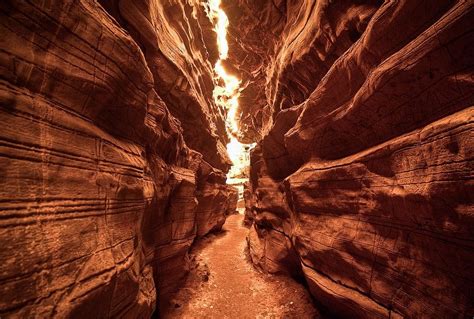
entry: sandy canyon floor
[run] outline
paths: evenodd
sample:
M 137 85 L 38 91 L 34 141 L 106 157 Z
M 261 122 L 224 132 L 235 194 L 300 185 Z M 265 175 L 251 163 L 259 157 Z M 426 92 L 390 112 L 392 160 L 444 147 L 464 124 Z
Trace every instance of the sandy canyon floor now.
M 228 217 L 222 232 L 210 235 L 198 242 L 192 250 L 191 255 L 196 266 L 191 272 L 185 285 L 172 300 L 170 306 L 163 315 L 164 318 L 321 318 L 319 312 L 314 308 L 309 295 L 302 285 L 289 278 L 264 274 L 259 272 L 249 263 L 245 250 L 247 229 L 242 225 L 243 215 L 237 214 Z

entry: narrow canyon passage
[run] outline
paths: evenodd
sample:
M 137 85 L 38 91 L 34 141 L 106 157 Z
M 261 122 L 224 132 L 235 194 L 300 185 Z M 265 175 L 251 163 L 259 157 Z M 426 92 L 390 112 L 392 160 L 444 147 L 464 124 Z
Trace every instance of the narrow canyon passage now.
M 171 301 L 170 309 L 163 314 L 163 318 L 239 318 L 244 319 L 261 318 L 320 318 L 318 311 L 314 308 L 309 294 L 302 285 L 287 277 L 270 275 L 259 272 L 251 265 L 246 254 L 248 228 L 243 226 L 243 215 L 235 214 L 228 217 L 221 232 L 209 236 L 197 242 L 196 246 L 191 250 L 191 254 L 196 260 L 198 267 L 191 271 L 187 283 L 181 288 L 179 293 Z
M 140 319 L 157 318 L 250 318 L 447 319 L 474 319 L 474 0 L 0 0 L 0 319 L 34 318 Z

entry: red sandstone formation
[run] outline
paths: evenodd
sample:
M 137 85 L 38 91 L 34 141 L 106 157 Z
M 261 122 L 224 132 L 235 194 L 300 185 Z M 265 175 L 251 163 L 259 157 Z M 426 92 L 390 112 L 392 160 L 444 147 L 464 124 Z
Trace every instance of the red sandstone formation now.
M 230 27 L 231 65 L 236 66 L 244 81 L 247 85 L 241 95 L 241 118 L 240 125 L 244 140 L 259 139 L 265 135 L 272 124 L 272 120 L 280 110 L 290 107 L 305 101 L 331 66 L 363 33 L 370 19 L 382 1 L 377 0 L 355 1 L 310 0 L 288 1 L 240 1 L 223 0 L 225 9 L 229 13 Z
M 469 318 L 474 316 L 473 292 L 474 226 L 473 214 L 474 10 L 472 1 L 452 0 L 279 0 L 267 1 L 221 0 L 229 19 L 229 56 L 224 66 L 243 81 L 239 111 L 241 142 L 258 142 L 251 154 L 250 180 L 244 193 L 250 259 L 258 268 L 271 273 L 281 273 L 304 279 L 315 301 L 331 315 L 347 318 Z M 0 95 L 0 261 L 0 317 L 150 317 L 187 276 L 187 252 L 196 238 L 221 228 L 227 215 L 236 211 L 237 191 L 224 183 L 231 164 L 226 153 L 225 111 L 213 101 L 213 66 L 218 57 L 215 34 L 200 0 L 77 0 L 23 1 L 3 0 L 0 5 L 1 64 Z
M 230 165 L 223 145 L 227 142 L 223 114 L 212 101 L 212 65 L 209 40 L 204 39 L 200 27 L 206 19 L 193 17 L 194 9 L 203 17 L 202 7 L 196 4 L 182 5 L 174 1 L 103 1 L 104 7 L 92 0 L 62 1 L 40 2 L 5 1 L 1 3 L 0 33 L 2 37 L 0 95 L 1 100 L 0 159 L 1 262 L 0 269 L 0 317 L 7 317 L 119 317 L 149 317 L 154 310 L 156 300 L 176 288 L 186 273 L 186 253 L 194 239 L 222 226 L 226 214 L 235 210 L 235 204 L 226 199 L 236 191 L 225 185 L 225 173 Z
M 252 153 L 249 206 L 246 219 L 254 222 L 248 238 L 253 263 L 270 272 L 299 273 L 304 276 L 315 299 L 331 313 L 346 318 L 464 318 L 473 316 L 473 274 L 470 265 L 474 259 L 473 185 L 472 180 L 473 162 L 474 69 L 474 13 L 472 1 L 409 1 L 379 2 L 335 1 L 300 1 L 282 10 L 283 31 L 274 43 L 274 56 L 267 57 L 265 89 L 269 117 L 261 125 L 262 140 Z M 307 23 L 294 22 L 316 13 L 319 19 L 306 19 Z M 247 105 L 249 115 L 262 111 Z M 248 4 L 239 1 L 242 11 L 248 10 Z

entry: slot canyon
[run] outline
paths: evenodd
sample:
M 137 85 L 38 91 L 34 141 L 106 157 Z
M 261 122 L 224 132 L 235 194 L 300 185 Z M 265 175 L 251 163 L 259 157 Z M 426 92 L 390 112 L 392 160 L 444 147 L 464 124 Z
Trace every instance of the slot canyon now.
M 0 27 L 0 318 L 474 318 L 474 1 L 461 0 L 1 0 Z

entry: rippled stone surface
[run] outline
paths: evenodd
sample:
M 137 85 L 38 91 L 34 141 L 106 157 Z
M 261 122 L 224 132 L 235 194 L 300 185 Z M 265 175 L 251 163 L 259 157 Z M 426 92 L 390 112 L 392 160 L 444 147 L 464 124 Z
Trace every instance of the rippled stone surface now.
M 472 290 L 474 286 L 469 265 L 474 258 L 473 241 L 474 237 L 472 168 L 473 158 L 474 71 L 473 4 L 461 1 L 400 1 L 360 5 L 327 1 L 325 10 L 314 8 L 329 25 L 336 26 L 346 21 L 348 42 L 342 34 L 338 37 L 326 37 L 334 50 L 306 52 L 305 38 L 317 41 L 319 33 L 330 34 L 316 27 L 316 19 L 303 25 L 292 24 L 299 32 L 296 37 L 284 31 L 276 43 L 293 43 L 289 46 L 276 45 L 277 58 L 293 47 L 297 48 L 291 60 L 271 60 L 263 80 L 270 117 L 262 126 L 262 139 L 252 153 L 251 182 L 246 221 L 253 222 L 248 239 L 252 261 L 264 270 L 304 276 L 314 297 L 333 314 L 349 318 L 429 317 L 460 318 L 473 316 Z M 308 12 L 306 1 L 296 1 L 282 12 L 282 22 L 296 19 L 290 8 L 301 6 L 301 12 Z M 357 37 L 349 22 L 341 17 L 358 17 Z M 289 71 L 290 77 L 281 72 L 273 73 L 277 68 Z M 338 15 L 323 15 L 329 12 L 338 12 Z M 302 71 L 295 69 L 300 62 Z
M 195 237 L 221 227 L 227 213 L 234 210 L 225 196 L 236 192 L 225 184 L 225 173 L 230 165 L 223 146 L 226 141 L 223 116 L 212 102 L 211 53 L 207 53 L 198 20 L 192 13 L 192 8 L 169 1 L 131 1 L 109 2 L 103 7 L 95 1 L 63 1 L 38 2 L 3 1 L 0 5 L 0 32 L 2 36 L 0 95 L 1 102 L 0 115 L 0 242 L 0 316 L 5 317 L 110 317 L 150 317 L 157 301 L 166 300 L 166 295 L 177 287 L 186 273 L 186 253 Z

